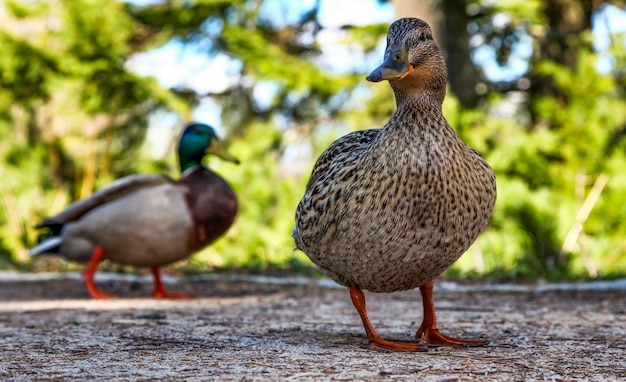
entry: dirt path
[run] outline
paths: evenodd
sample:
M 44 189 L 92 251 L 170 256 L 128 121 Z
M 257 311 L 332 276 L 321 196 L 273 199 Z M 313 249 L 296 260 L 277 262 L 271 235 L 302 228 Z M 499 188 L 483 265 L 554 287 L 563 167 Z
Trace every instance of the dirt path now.
M 488 347 L 467 349 L 436 348 L 426 353 L 413 354 L 376 352 L 368 350 L 359 318 L 352 306 L 346 289 L 331 287 L 331 283 L 294 279 L 285 285 L 254 280 L 234 281 L 221 277 L 209 280 L 182 280 L 169 286 L 173 290 L 197 292 L 198 298 L 185 301 L 159 301 L 145 298 L 152 288 L 147 279 L 99 281 L 105 290 L 125 297 L 112 301 L 96 301 L 88 298 L 78 275 L 52 280 L 11 280 L 0 277 L 0 381 L 58 380 L 178 380 L 201 381 L 220 380 L 371 381 L 394 380 L 457 381 L 582 380 L 597 381 L 626 380 L 626 291 L 622 289 L 596 291 L 525 288 L 447 285 L 434 293 L 441 328 L 451 335 L 485 338 L 492 342 Z M 421 305 L 417 291 L 392 294 L 367 294 L 371 318 L 380 333 L 387 338 L 410 340 L 420 322 Z

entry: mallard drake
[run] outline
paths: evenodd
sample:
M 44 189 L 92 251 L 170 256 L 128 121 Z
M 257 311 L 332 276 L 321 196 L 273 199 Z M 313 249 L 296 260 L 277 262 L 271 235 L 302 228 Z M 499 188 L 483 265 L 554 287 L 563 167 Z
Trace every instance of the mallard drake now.
M 352 132 L 338 139 L 316 161 L 303 198 L 297 207 L 294 234 L 296 247 L 306 253 L 322 271 L 336 282 L 349 288 L 352 301 L 360 316 L 372 348 L 405 351 L 425 351 L 429 344 L 460 346 L 481 346 L 485 341 L 457 339 L 438 332 L 432 298 L 433 280 L 456 261 L 470 246 L 488 223 L 496 200 L 496 183 L 493 171 L 483 158 L 459 138 L 442 114 L 442 105 L 446 91 L 447 70 L 444 58 L 434 41 L 429 25 L 418 18 L 405 18 L 396 21 L 389 27 L 384 62 L 366 78 L 370 82 L 388 81 L 395 95 L 397 109 L 383 128 Z M 416 335 L 419 340 L 412 343 L 393 342 L 381 338 L 368 318 L 363 289 L 375 292 L 393 292 L 418 288 L 422 294 L 424 317 Z
M 237 201 L 233 190 L 221 177 L 202 165 L 201 160 L 208 154 L 213 154 L 225 160 L 238 163 L 236 159 L 229 155 L 220 144 L 213 128 L 205 124 L 191 122 L 184 130 L 179 140 L 178 157 L 182 176 L 178 181 L 164 175 L 154 174 L 134 175 L 122 178 L 86 198 L 73 203 L 64 211 L 43 221 L 35 228 L 48 228 L 49 236 L 30 251 L 31 255 L 47 254 L 61 256 L 73 261 L 89 263 L 84 275 L 86 287 L 93 298 L 113 297 L 101 291 L 94 283 L 94 275 L 100 262 L 105 259 L 121 264 L 142 267 L 150 267 L 155 281 L 154 298 L 184 298 L 189 296 L 166 291 L 161 280 L 159 267 L 185 258 L 209 244 L 224 233 L 232 224 L 237 212 Z

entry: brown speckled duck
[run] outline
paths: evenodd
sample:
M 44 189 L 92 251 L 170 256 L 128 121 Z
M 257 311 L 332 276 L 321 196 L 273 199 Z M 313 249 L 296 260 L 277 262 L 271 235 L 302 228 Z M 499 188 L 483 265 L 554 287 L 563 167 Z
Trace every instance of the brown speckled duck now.
M 210 153 L 232 162 L 239 163 L 222 148 L 212 127 L 199 123 L 191 123 L 185 129 L 178 144 L 178 154 L 182 177 L 177 181 L 164 175 L 154 174 L 135 175 L 122 178 L 84 199 L 71 204 L 65 211 L 44 220 L 37 228 L 47 228 L 51 232 L 48 237 L 31 250 L 31 255 L 47 254 L 61 256 L 74 261 L 90 262 L 84 274 L 87 289 L 93 298 L 111 298 L 94 284 L 94 275 L 100 262 L 105 259 L 121 264 L 151 268 L 155 282 L 154 298 L 184 298 L 188 295 L 166 291 L 160 278 L 159 267 L 185 258 L 209 244 L 224 233 L 233 223 L 237 210 L 237 201 L 234 192 L 224 180 L 212 171 L 202 166 L 202 159 Z
M 482 346 L 484 341 L 452 338 L 438 331 L 432 298 L 433 280 L 456 261 L 470 246 L 488 223 L 496 198 L 495 174 L 482 157 L 459 138 L 441 113 L 446 89 L 447 69 L 443 55 L 433 40 L 431 29 L 424 21 L 414 18 L 396 20 L 389 28 L 384 62 L 366 78 L 373 82 L 388 80 L 395 94 L 397 109 L 384 128 L 352 132 L 335 141 L 317 160 L 303 198 L 297 207 L 294 234 L 297 248 L 306 253 L 317 266 L 336 282 L 349 288 L 353 303 L 361 317 L 371 348 L 404 351 L 426 351 L 429 344 L 457 346 Z M 375 292 L 392 292 L 418 288 L 422 294 L 424 317 L 416 335 L 420 341 L 411 343 L 393 342 L 380 337 L 368 318 L 363 289 Z

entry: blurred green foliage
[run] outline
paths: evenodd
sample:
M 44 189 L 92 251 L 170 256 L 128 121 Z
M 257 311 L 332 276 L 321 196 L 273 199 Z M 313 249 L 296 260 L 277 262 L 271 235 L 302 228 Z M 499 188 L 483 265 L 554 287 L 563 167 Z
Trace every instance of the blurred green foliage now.
M 181 125 L 189 120 L 192 109 L 207 97 L 220 103 L 226 139 L 232 152 L 243 162 L 239 167 L 210 158 L 209 165 L 232 184 L 240 200 L 240 213 L 234 226 L 225 236 L 183 265 L 186 272 L 205 272 L 217 268 L 242 268 L 256 272 L 276 267 L 308 272 L 312 267 L 305 254 L 293 250 L 292 232 L 295 208 L 303 192 L 313 161 L 330 142 L 349 131 L 383 126 L 396 105 L 388 85 L 366 84 L 360 71 L 338 74 L 318 65 L 321 50 L 317 37 L 324 27 L 318 20 L 316 8 L 304 13 L 298 23 L 276 23 L 261 13 L 264 1 L 175 0 L 144 4 L 105 0 L 41 1 L 5 1 L 0 7 L 0 47 L 0 177 L 0 267 L 31 267 L 26 250 L 38 240 L 33 224 L 118 177 L 137 172 L 158 171 L 178 176 L 173 142 L 166 158 L 153 159 L 145 142 L 149 117 L 166 113 L 177 114 Z M 471 108 L 450 94 L 444 104 L 444 114 L 466 142 L 481 152 L 496 171 L 499 199 L 490 225 L 464 257 L 448 271 L 448 275 L 518 279 L 548 279 L 614 277 L 626 274 L 626 152 L 625 41 L 622 36 L 612 36 L 613 71 L 602 75 L 597 69 L 597 53 L 592 50 L 589 15 L 582 1 L 559 2 L 515 1 L 500 3 L 467 0 L 467 9 L 474 9 L 471 21 L 475 35 L 483 33 L 488 43 L 498 47 L 498 62 L 504 62 L 521 34 L 532 36 L 534 49 L 529 70 L 522 79 L 532 82 L 495 83 L 481 77 L 488 91 L 477 93 Z M 192 45 L 211 57 L 226 55 L 235 63 L 228 75 L 239 80 L 221 92 L 204 94 L 182 87 L 167 89 L 150 77 L 143 77 L 129 70 L 126 64 L 133 55 L 163 46 L 171 41 Z M 363 57 L 377 63 L 376 49 L 388 26 L 346 26 L 337 43 L 351 49 L 360 45 Z M 556 54 L 553 42 L 564 21 L 555 16 L 565 2 L 580 33 L 569 36 Z M 270 84 L 273 92 L 261 105 L 255 97 L 255 89 Z M 508 26 L 494 25 L 494 16 L 506 14 Z M 304 163 L 293 151 L 312 152 Z

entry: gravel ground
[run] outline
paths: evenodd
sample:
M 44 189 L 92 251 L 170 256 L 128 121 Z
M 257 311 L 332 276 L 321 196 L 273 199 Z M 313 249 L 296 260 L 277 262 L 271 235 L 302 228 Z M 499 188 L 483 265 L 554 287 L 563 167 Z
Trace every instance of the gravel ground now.
M 99 275 L 98 282 L 105 291 L 118 294 L 121 298 L 106 301 L 90 300 L 78 274 L 26 275 L 0 274 L 0 381 L 74 380 L 141 381 L 153 380 L 220 381 L 292 380 L 296 381 L 409 380 L 432 381 L 510 381 L 533 380 L 565 381 L 582 380 L 595 381 L 626 380 L 626 281 L 600 284 L 520 286 L 440 283 L 434 294 L 440 328 L 451 335 L 488 339 L 492 342 L 486 348 L 434 348 L 425 353 L 394 353 L 368 350 L 362 326 L 345 288 L 336 287 L 329 281 L 298 278 L 281 279 L 219 276 L 199 278 L 167 279 L 170 290 L 196 292 L 197 298 L 182 301 L 148 299 L 152 286 L 149 278 Z M 421 320 L 421 302 L 417 291 L 389 294 L 366 294 L 370 316 L 379 333 L 387 338 L 410 340 Z

